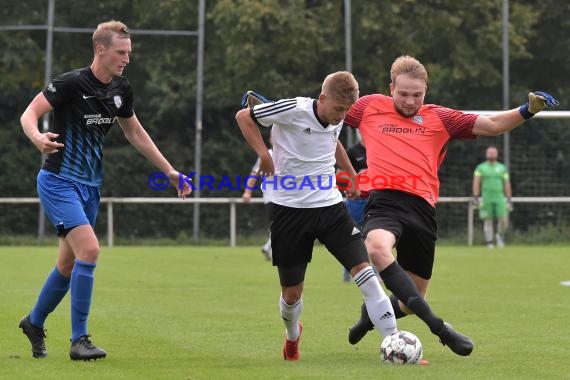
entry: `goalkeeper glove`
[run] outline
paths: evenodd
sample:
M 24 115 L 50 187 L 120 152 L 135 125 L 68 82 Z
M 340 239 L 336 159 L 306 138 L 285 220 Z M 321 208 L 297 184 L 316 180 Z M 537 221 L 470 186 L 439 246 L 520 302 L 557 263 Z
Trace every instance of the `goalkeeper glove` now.
M 472 203 L 473 207 L 477 209 L 478 208 L 480 207 L 480 200 L 479 196 L 473 196 L 471 203 Z
M 523 105 L 519 108 L 519 112 L 525 120 L 527 120 L 534 116 L 537 113 L 543 110 L 548 107 L 553 107 L 559 105 L 559 101 L 549 94 L 545 92 L 539 91 L 533 92 L 528 93 L 529 101 Z
M 252 107 L 258 104 L 267 103 L 273 102 L 260 94 L 259 94 L 251 90 L 246 92 L 242 95 L 241 102 L 242 109 L 243 108 Z
M 514 208 L 513 205 L 513 203 L 510 197 L 508 197 L 507 200 L 507 210 L 508 212 L 512 212 Z

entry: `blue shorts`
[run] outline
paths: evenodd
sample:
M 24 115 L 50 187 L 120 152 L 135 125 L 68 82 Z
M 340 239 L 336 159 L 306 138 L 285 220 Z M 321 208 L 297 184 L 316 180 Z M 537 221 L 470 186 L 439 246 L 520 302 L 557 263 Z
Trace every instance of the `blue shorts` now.
M 39 171 L 37 178 L 37 187 L 38 193 L 43 209 L 51 223 L 53 224 L 57 231 L 58 236 L 65 236 L 72 229 L 80 225 L 91 225 L 94 229 L 100 202 L 100 194 L 99 187 L 86 185 L 73 180 L 67 179 L 43 169 Z
M 347 199 L 345 203 L 350 214 L 357 226 L 362 226 L 364 219 L 364 212 L 367 201 L 367 199 L 357 198 L 359 199 Z

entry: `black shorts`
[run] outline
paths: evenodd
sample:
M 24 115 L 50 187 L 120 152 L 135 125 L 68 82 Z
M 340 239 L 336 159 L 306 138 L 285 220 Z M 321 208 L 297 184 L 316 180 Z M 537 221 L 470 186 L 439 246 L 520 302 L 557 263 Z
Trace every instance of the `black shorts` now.
M 397 261 L 402 268 L 415 274 L 425 279 L 431 279 L 435 252 L 435 243 L 437 239 L 437 225 L 435 208 L 422 198 L 405 192 L 393 190 L 373 190 L 371 194 L 365 210 L 365 216 L 363 226 L 363 233 L 365 237 L 371 230 L 380 229 L 392 232 L 396 238 Z
M 303 281 L 306 268 L 312 257 L 313 247 L 315 239 L 319 240 L 348 271 L 355 266 L 369 260 L 360 230 L 356 227 L 346 208 L 344 201 L 331 206 L 315 208 L 295 208 L 274 204 L 273 209 L 274 218 L 271 227 L 273 265 L 278 267 L 280 279 L 282 286 L 294 286 Z

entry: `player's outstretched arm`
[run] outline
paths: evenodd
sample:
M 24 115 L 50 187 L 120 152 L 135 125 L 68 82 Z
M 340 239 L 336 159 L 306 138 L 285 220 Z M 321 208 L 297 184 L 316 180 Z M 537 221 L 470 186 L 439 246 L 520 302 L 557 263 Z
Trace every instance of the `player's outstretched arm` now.
M 518 108 L 510 110 L 491 116 L 486 116 L 482 115 L 477 118 L 473 130 L 473 134 L 484 136 L 493 136 L 502 134 L 515 128 L 538 113 L 546 108 L 554 107 L 559 105 L 558 100 L 548 93 L 541 91 L 537 91 L 529 93 L 527 102 Z
M 162 154 L 141 124 L 134 113 L 132 117 L 126 118 L 118 118 L 119 123 L 127 139 L 139 152 L 159 169 L 169 177 L 171 185 L 175 187 L 178 191 L 178 196 L 184 198 L 191 194 L 192 190 L 188 183 L 182 179 L 186 179 L 185 175 L 175 170 L 166 158 Z

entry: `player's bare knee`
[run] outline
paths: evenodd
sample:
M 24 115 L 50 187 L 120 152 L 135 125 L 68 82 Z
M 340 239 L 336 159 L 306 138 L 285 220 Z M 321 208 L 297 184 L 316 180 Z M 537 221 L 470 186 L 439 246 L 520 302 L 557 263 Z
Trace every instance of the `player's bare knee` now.
M 365 262 L 358 264 L 351 268 L 349 272 L 350 272 L 351 276 L 355 277 L 354 276 L 363 269 L 371 265 L 370 264 L 369 262 Z
M 300 289 L 296 287 L 288 287 L 282 289 L 282 297 L 286 304 L 291 305 L 292 305 L 296 303 L 301 299 L 302 295 L 302 289 Z
M 370 259 L 375 266 L 381 270 L 382 270 L 392 263 L 395 259 L 392 253 L 392 247 L 388 246 L 388 245 L 381 242 L 367 241 L 366 244 L 368 252 Z
M 393 243 L 384 239 L 368 236 L 365 241 L 365 244 L 368 251 L 369 255 L 373 255 L 384 254 L 389 253 L 391 256 L 391 252 L 393 245 Z
M 74 261 L 72 260 L 58 260 L 56 265 L 57 267 L 58 272 L 63 276 L 67 278 L 71 276 L 72 269 L 73 271 Z
M 90 246 L 84 247 L 78 252 L 76 252 L 76 258 L 83 261 L 90 263 L 96 263 L 98 259 L 100 252 L 100 248 L 98 244 L 95 244 Z
M 399 306 L 401 311 L 405 313 L 407 315 L 413 315 L 414 313 L 413 311 L 406 306 L 401 302 L 399 302 Z

